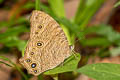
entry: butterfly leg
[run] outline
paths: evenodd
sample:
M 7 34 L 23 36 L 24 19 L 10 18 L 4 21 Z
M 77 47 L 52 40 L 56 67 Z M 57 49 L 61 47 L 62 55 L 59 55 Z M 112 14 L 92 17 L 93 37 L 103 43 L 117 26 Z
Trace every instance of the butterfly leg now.
M 71 50 L 71 55 L 74 55 L 75 59 L 79 59 L 78 58 L 75 51 L 74 50 L 74 46 L 70 46 Z M 66 61 L 61 63 L 60 65 L 61 67 L 64 66 L 65 63 L 70 61 L 68 60 Z
M 74 50 L 74 46 L 70 45 L 71 53 L 71 55 L 72 53 L 77 60 L 76 52 Z
M 71 54 L 73 54 L 76 60 L 77 59 L 78 59 L 76 55 L 76 53 L 73 49 Z

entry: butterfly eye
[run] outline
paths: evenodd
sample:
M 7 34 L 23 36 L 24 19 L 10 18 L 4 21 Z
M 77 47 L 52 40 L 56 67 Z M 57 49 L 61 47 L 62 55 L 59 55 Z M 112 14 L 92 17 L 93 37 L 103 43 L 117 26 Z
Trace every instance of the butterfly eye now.
M 36 63 L 32 63 L 31 66 L 33 68 L 37 67 L 36 66 Z

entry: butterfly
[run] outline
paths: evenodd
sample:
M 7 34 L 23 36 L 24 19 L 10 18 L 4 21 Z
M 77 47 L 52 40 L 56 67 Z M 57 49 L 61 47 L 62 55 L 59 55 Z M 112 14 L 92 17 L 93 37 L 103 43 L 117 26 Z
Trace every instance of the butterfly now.
M 50 16 L 44 12 L 36 10 L 34 10 L 30 18 L 30 39 L 28 41 L 26 48 L 25 47 L 24 57 L 20 58 L 20 63 L 27 69 L 28 73 L 32 74 L 36 76 L 46 71 L 54 68 L 61 64 L 64 60 L 70 56 L 71 56 L 71 49 L 68 43 L 67 37 L 66 37 L 64 32 L 58 23 Z

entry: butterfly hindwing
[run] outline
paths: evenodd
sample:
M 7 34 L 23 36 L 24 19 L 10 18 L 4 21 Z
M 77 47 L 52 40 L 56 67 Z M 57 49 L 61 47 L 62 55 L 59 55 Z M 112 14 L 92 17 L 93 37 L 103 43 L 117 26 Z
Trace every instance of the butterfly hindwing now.
M 27 45 L 25 52 L 25 55 L 23 59 L 21 60 L 20 60 L 23 65 L 28 71 L 30 73 L 34 75 L 38 75 L 43 72 L 54 68 L 60 64 L 67 58 L 71 55 L 71 51 L 68 44 L 68 41 L 62 29 L 56 21 L 51 17 L 47 14 L 43 12 L 35 10 L 36 11 L 33 11 L 30 19 L 31 27 L 30 38 Z M 26 59 L 30 59 L 32 61 L 30 62 L 26 62 Z M 34 63 L 36 64 L 33 64 Z

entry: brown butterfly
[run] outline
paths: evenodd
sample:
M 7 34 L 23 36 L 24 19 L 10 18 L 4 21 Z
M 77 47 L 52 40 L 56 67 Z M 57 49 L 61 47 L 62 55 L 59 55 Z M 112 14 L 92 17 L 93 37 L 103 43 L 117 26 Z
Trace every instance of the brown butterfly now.
M 68 41 L 62 29 L 58 23 L 51 17 L 47 14 L 43 12 L 35 10 L 36 11 L 33 11 L 31 16 L 30 19 L 31 27 L 30 34 L 30 38 L 28 42 L 25 50 L 25 54 L 24 57 L 20 59 L 20 63 L 27 69 L 30 74 L 37 75 L 50 69 L 52 69 L 61 64 L 67 58 L 71 55 L 71 49 L 68 44 Z

